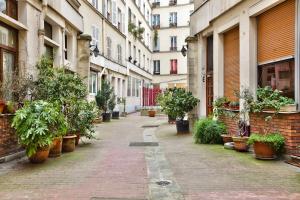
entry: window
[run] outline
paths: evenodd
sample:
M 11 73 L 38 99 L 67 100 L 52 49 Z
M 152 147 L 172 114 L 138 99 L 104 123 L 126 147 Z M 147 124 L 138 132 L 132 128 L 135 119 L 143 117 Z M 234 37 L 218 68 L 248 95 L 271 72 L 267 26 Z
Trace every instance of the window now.
M 177 12 L 171 12 L 170 15 L 170 20 L 169 18 L 170 26 L 177 26 Z
M 152 23 L 153 27 L 157 27 L 160 26 L 160 15 L 159 14 L 155 14 L 154 16 L 153 14 L 153 19 Z
M 106 16 L 107 18 L 111 23 L 112 19 L 112 2 L 109 0 L 107 2 L 107 9 L 106 13 L 107 11 Z
M 94 94 L 98 93 L 97 92 L 98 78 L 98 73 L 93 71 L 90 71 L 90 75 L 89 86 L 89 93 Z
M 120 9 L 118 9 L 118 18 L 117 22 L 118 20 L 117 25 L 119 30 L 122 31 L 122 14 Z
M 128 54 L 130 58 L 132 55 L 132 51 L 131 50 L 132 46 L 131 48 L 131 42 L 129 40 L 128 45 Z
M 177 37 L 175 36 L 171 36 L 171 43 L 170 50 L 172 51 L 176 51 L 177 49 Z
M 51 39 L 52 39 L 53 35 L 52 25 L 45 21 L 44 22 L 45 36 Z
M 138 63 L 140 67 L 141 65 L 141 52 L 142 51 L 138 50 Z
M 122 49 L 121 45 L 118 45 L 117 48 L 118 53 L 117 51 L 118 54 L 118 63 L 122 64 Z
M 131 96 L 131 78 L 132 77 L 128 76 L 127 85 L 127 96 Z
M 136 79 L 136 97 L 140 97 L 140 94 L 141 82 L 140 80 Z
M 54 51 L 53 47 L 45 44 L 45 55 L 48 59 L 53 60 L 54 58 L 54 54 L 53 49 Z
M 136 96 L 136 79 L 134 78 L 132 78 L 132 95 L 133 97 Z
M 143 55 L 143 67 L 145 70 L 146 60 L 145 55 Z
M 133 46 L 133 58 L 135 62 L 136 60 L 136 46 Z
M 258 83 L 260 87 L 270 86 L 273 89 L 277 89 L 281 91 L 284 96 L 295 99 L 294 98 L 295 88 L 294 76 L 295 78 L 295 64 L 294 59 L 289 59 L 291 60 L 286 60 L 274 63 L 272 63 L 264 65 L 258 67 Z
M 171 67 L 170 65 L 171 70 L 170 68 L 170 74 L 177 74 L 178 73 L 177 70 L 177 59 L 172 59 L 170 62 Z
M 96 45 L 99 49 L 99 28 L 95 26 L 92 26 L 92 45 Z
M 65 60 L 68 60 L 68 36 L 69 35 L 65 34 L 64 43 L 64 54 Z
M 154 75 L 159 75 L 160 73 L 160 60 L 154 60 L 153 63 L 154 73 L 153 71 Z
M 112 48 L 112 42 L 110 37 L 107 37 L 107 56 L 110 60 L 111 58 L 112 54 L 111 56 Z
M 7 15 L 15 19 L 19 18 L 18 17 L 17 2 L 16 0 L 0 0 L 0 12 L 2 12 L 2 13 Z
M 98 11 L 98 0 L 92 0 L 92 4 Z
M 131 23 L 132 21 L 132 13 L 130 8 L 128 8 L 128 22 Z
M 153 51 L 156 52 L 160 51 L 160 42 L 159 37 L 156 36 L 154 39 L 154 47 Z

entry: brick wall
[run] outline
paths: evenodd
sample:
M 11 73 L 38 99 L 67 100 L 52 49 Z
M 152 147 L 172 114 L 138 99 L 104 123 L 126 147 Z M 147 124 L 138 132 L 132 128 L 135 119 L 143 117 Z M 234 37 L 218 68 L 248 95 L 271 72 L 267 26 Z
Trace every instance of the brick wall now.
M 20 146 L 18 144 L 17 138 L 14 131 L 11 127 L 11 121 L 13 117 L 13 115 L 2 115 L 1 113 L 0 118 L 0 157 L 10 154 L 10 153 L 18 151 L 20 148 Z
M 285 113 L 283 114 L 281 113 L 275 116 L 271 122 L 271 126 L 270 132 L 279 132 L 286 138 L 285 145 L 286 153 L 290 155 L 296 155 L 300 156 L 300 149 L 297 147 L 300 146 L 300 113 Z M 268 127 L 265 121 L 265 117 L 271 115 L 267 113 L 257 113 L 250 115 L 250 119 L 251 133 L 263 133 L 264 127 Z M 228 131 L 230 135 L 236 135 L 237 131 L 237 125 L 235 120 L 227 116 L 223 116 L 219 119 L 226 124 Z

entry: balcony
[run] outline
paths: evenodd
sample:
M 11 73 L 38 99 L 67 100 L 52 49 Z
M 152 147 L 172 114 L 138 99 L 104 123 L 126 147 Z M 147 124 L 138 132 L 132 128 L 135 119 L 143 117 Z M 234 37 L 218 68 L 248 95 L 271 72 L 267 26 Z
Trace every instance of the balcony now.
M 173 6 L 177 5 L 177 0 L 170 0 L 169 2 L 169 6 Z
M 170 51 L 177 51 L 177 47 L 170 47 Z
M 177 22 L 170 22 L 169 25 L 169 27 L 173 28 L 171 27 L 177 27 Z
M 152 8 L 155 8 L 160 6 L 160 2 L 153 2 L 152 4 Z

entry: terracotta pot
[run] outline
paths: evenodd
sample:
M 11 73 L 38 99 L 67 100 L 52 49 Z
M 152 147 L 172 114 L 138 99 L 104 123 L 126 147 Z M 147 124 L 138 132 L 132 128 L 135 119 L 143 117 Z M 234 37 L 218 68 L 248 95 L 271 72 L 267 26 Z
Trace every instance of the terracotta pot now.
M 75 149 L 75 143 L 76 135 L 67 135 L 69 136 L 65 136 L 63 137 L 62 150 L 64 152 L 73 152 Z
M 224 144 L 229 142 L 233 142 L 232 136 L 230 135 L 225 134 L 221 135 L 221 136 L 223 140 L 223 142 Z
M 75 141 L 75 145 L 76 147 L 79 143 L 80 138 L 80 134 L 78 132 L 76 135 Z
M 148 112 L 148 116 L 151 117 L 155 117 L 156 113 L 156 111 L 154 110 L 149 110 Z
M 250 138 L 248 137 L 232 137 L 234 143 L 234 147 L 236 151 L 240 151 L 243 152 L 248 151 L 249 147 L 247 144 L 248 139 Z
M 29 158 L 30 162 L 33 163 L 42 163 L 46 161 L 49 155 L 49 153 L 50 147 L 48 146 L 46 147 L 44 147 L 38 148 L 36 153 L 30 157 Z
M 188 134 L 189 132 L 189 121 L 187 120 L 176 120 L 176 124 L 177 134 Z
M 53 141 L 53 142 L 50 149 L 49 156 L 50 157 L 59 157 L 61 155 L 62 149 L 62 137 L 56 137 L 58 138 L 54 138 Z
M 4 110 L 5 106 L 5 101 L 1 100 L 0 101 L 0 114 L 2 114 Z
M 255 156 L 257 159 L 276 159 L 276 153 L 271 145 L 267 143 L 259 142 L 254 142 L 253 146 L 254 150 Z

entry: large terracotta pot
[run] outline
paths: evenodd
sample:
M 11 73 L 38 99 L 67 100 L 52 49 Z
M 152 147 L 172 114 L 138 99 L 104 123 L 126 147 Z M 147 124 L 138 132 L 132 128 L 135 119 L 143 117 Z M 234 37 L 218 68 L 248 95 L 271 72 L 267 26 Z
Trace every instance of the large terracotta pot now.
M 271 145 L 267 143 L 259 142 L 254 142 L 253 146 L 254 150 L 255 156 L 257 159 L 275 159 L 277 157 L 276 154 L 276 153 Z
M 229 142 L 233 142 L 232 136 L 231 135 L 223 134 L 221 136 L 223 140 L 223 142 L 224 144 Z
M 177 134 L 185 134 L 189 133 L 189 121 L 187 120 L 176 120 L 176 124 Z
M 154 110 L 149 110 L 148 112 L 148 116 L 151 117 L 155 117 L 156 113 L 156 111 Z
M 5 106 L 5 101 L 1 100 L 0 101 L 0 114 L 2 114 L 4 110 Z
M 67 135 L 69 136 L 65 136 L 63 137 L 62 150 L 64 152 L 73 152 L 75 149 L 75 140 L 77 136 L 75 135 Z
M 61 155 L 62 149 L 62 137 L 57 137 L 53 139 L 53 142 L 50 149 L 49 156 L 50 157 L 59 157 Z
M 243 152 L 248 151 L 249 147 L 247 144 L 247 142 L 249 138 L 250 137 L 232 137 L 234 143 L 234 147 L 236 151 L 238 151 Z
M 29 158 L 30 162 L 33 163 L 42 163 L 46 161 L 49 155 L 49 153 L 50 147 L 48 146 L 44 147 L 42 147 L 38 148 L 36 153 L 30 157 Z

